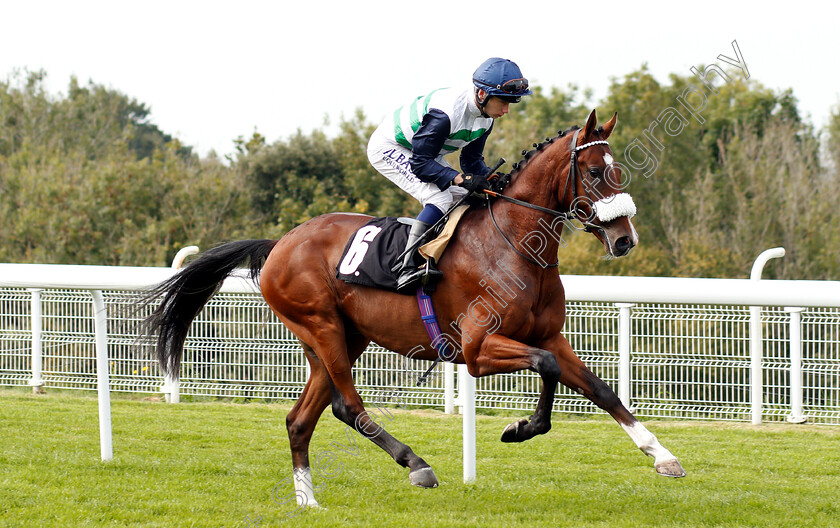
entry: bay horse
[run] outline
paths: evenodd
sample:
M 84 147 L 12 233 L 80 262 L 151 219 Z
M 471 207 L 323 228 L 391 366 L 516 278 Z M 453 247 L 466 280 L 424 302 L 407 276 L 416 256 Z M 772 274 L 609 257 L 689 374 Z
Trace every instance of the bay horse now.
M 677 478 L 686 475 L 678 460 L 623 405 L 614 391 L 583 364 L 562 332 L 566 314 L 564 289 L 556 269 L 562 224 L 555 220 L 577 218 L 604 246 L 609 257 L 623 257 L 639 242 L 631 220 L 636 205 L 621 189 L 621 170 L 613 161 L 607 140 L 617 123 L 617 114 L 599 128 L 593 109 L 583 129 L 576 127 L 535 147 L 514 169 L 504 191 L 492 194 L 487 207 L 470 209 L 463 217 L 438 265 L 444 276 L 431 297 L 439 320 L 456 349 L 453 362 L 465 365 L 474 378 L 529 369 L 541 376 L 541 393 L 533 415 L 508 425 L 502 435 L 502 442 L 520 442 L 550 431 L 552 407 L 558 382 L 583 395 L 612 416 L 645 454 L 653 457 L 656 473 Z M 367 411 L 352 379 L 351 368 L 371 341 L 391 351 L 417 359 L 434 360 L 439 353 L 431 346 L 414 297 L 337 280 L 335 272 L 348 239 L 372 217 L 334 212 L 320 216 L 295 227 L 279 240 L 250 240 L 227 242 L 205 253 L 151 291 L 145 302 L 162 301 L 146 322 L 148 334 L 158 333 L 156 353 L 165 372 L 177 377 L 184 343 L 191 322 L 233 269 L 245 265 L 275 314 L 299 340 L 312 371 L 300 396 L 286 417 L 298 503 L 316 507 L 309 458 L 309 442 L 322 412 L 331 404 L 334 416 L 387 452 L 401 466 L 409 468 L 409 483 L 425 488 L 439 485 L 432 468 L 409 447 L 391 436 Z

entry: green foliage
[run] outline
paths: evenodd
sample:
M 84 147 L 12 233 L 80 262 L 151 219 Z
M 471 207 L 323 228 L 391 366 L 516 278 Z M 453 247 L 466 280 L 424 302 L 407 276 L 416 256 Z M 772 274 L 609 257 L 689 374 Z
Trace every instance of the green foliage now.
M 715 79 L 716 93 L 704 89 L 704 104 L 698 95 L 685 96 L 687 88 L 703 86 L 696 77 L 671 75 L 669 86 L 661 86 L 644 67 L 620 80 L 615 80 L 599 110 L 605 118 L 617 110 L 620 124 L 609 140 L 618 160 L 628 167 L 627 148 L 634 142 L 643 144 L 659 164 L 654 172 L 632 168 L 629 189 L 640 211 L 634 220 L 642 243 L 665 261 L 654 267 L 668 275 L 738 277 L 747 274 L 752 261 L 762 250 L 781 243 L 798 255 L 808 240 L 824 239 L 823 234 L 811 239 L 806 220 L 814 210 L 824 210 L 830 194 L 823 194 L 831 186 L 818 163 L 818 143 L 813 130 L 801 123 L 791 91 L 775 93 L 754 82 L 744 82 L 737 73 L 730 73 L 729 82 Z M 805 264 L 806 260 L 818 256 L 810 252 L 804 261 L 788 258 L 778 278 L 827 278 L 840 276 L 840 269 L 829 262 L 837 259 L 832 249 L 821 249 L 820 264 Z M 687 97 L 700 109 L 695 117 L 678 102 Z M 676 110 L 686 122 L 674 117 L 671 131 L 665 130 L 670 110 Z M 801 193 L 791 202 L 791 192 Z
M 386 181 L 371 165 L 367 157 L 367 143 L 376 126 L 368 123 L 360 108 L 351 120 L 341 120 L 339 134 L 332 142 L 341 164 L 341 169 L 344 176 L 344 184 L 348 194 L 348 200 L 352 205 L 352 211 L 373 216 L 416 216 L 419 206 L 414 199 L 395 186 Z
M 317 131 L 310 136 L 306 136 L 299 132 L 287 141 L 281 141 L 259 149 L 249 163 L 247 174 L 247 183 L 250 189 L 254 207 L 266 217 L 276 216 L 280 225 L 287 230 L 318 214 L 329 212 L 329 198 L 346 195 L 343 183 L 344 179 L 340 164 L 331 143 L 322 132 Z
M 347 211 L 381 216 L 406 214 L 413 216 L 418 206 L 412 198 L 383 178 L 370 164 L 367 158 L 367 142 L 375 127 L 367 123 L 360 109 L 350 121 L 342 120 L 338 136 L 330 140 L 321 130 L 306 136 L 300 132 L 286 140 L 281 140 L 267 146 L 251 139 L 250 148 L 242 142 L 237 163 L 244 176 L 253 204 L 263 223 L 270 225 L 272 231 L 281 234 L 318 215 L 338 211 Z
M 66 98 L 55 99 L 45 92 L 43 85 L 47 73 L 22 71 L 11 75 L 7 81 L 0 83 L 0 155 L 5 156 L 36 145 L 48 152 L 67 154 L 82 153 L 86 158 L 94 159 L 106 155 L 116 143 L 125 142 L 138 158 L 148 158 L 157 149 L 173 140 L 149 120 L 149 109 L 143 104 L 119 92 L 91 83 L 82 87 L 76 78 L 71 78 Z M 189 155 L 191 148 L 179 145 L 178 152 L 185 157 Z
M 696 213 L 673 224 L 678 246 L 682 243 L 699 245 L 703 254 L 728 257 L 714 269 L 721 271 L 702 270 L 707 276 L 712 273 L 732 276 L 743 275 L 760 252 L 769 247 L 782 246 L 787 250 L 786 257 L 768 269 L 768 277 L 825 279 L 838 277 L 837 230 L 827 226 L 840 226 L 840 213 L 833 204 L 840 188 L 837 179 L 827 177 L 818 164 L 816 138 L 782 116 L 773 116 L 760 125 L 738 125 L 720 141 L 720 160 L 715 168 L 702 173 L 685 188 L 684 203 Z M 680 248 L 676 255 L 679 270 L 688 256 L 700 251 Z
M 833 171 L 832 176 L 836 179 L 840 174 L 840 102 L 833 109 L 830 115 L 830 119 L 827 128 L 827 147 L 829 162 Z
M 336 210 L 381 216 L 416 215 L 420 205 L 370 167 L 365 150 L 374 127 L 360 109 L 349 119 L 342 119 L 334 138 L 318 130 L 269 143 L 257 132 L 233 141 L 237 153 L 224 161 L 211 156 L 202 160 L 151 122 L 148 107 L 121 93 L 89 82 L 85 87 L 72 78 L 64 98 L 45 93 L 43 72 L 13 73 L 0 89 L 0 261 L 143 265 L 165 265 L 181 246 L 195 244 L 205 248 L 233 238 L 277 237 L 310 218 Z M 821 152 L 817 132 L 801 121 L 792 92 L 774 92 L 731 71 L 727 82 L 714 78 L 715 92 L 687 95 L 702 82 L 691 75 L 671 75 L 666 85 L 656 80 L 645 66 L 613 81 L 605 98 L 595 105 L 588 90 L 538 87 L 495 125 L 484 156 L 488 165 L 505 156 L 508 170 L 531 145 L 585 120 L 594 105 L 603 124 L 616 111 L 620 121 L 609 141 L 616 160 L 624 164 L 631 179 L 628 189 L 640 210 L 634 220 L 641 242 L 630 256 L 616 260 L 603 259 L 604 250 L 594 238 L 567 233 L 568 246 L 560 249 L 562 273 L 745 277 L 753 259 L 765 248 L 783 244 L 789 255 L 767 270 L 769 275 L 781 278 L 840 278 L 840 220 L 833 202 L 838 194 L 840 157 L 840 107 L 834 109 Z M 658 165 L 650 173 L 630 165 L 627 155 L 630 145 L 643 145 Z M 701 109 L 693 116 L 678 101 L 687 96 Z M 457 154 L 449 161 L 457 167 Z
M 71 79 L 68 98 L 54 100 L 43 91 L 44 73 L 31 73 L 24 79 L 0 84 L 0 120 L 5 123 L 0 140 L 0 218 L 4 219 L 0 235 L 0 261 L 85 264 L 166 265 L 179 248 L 193 243 L 213 244 L 248 227 L 248 211 L 234 173 L 214 159 L 199 160 L 177 141 L 169 138 L 147 121 L 148 109 L 122 94 L 92 84 L 84 89 Z M 237 213 L 237 223 L 228 225 L 231 212 Z

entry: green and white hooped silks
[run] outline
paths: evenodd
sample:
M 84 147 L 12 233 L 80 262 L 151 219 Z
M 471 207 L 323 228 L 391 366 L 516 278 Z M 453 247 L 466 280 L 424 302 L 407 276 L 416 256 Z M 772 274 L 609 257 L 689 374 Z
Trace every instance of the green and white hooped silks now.
M 450 117 L 450 133 L 439 156 L 434 160 L 442 165 L 450 167 L 444 156 L 460 149 L 482 136 L 493 123 L 493 119 L 481 117 L 481 112 L 475 103 L 473 88 L 461 91 L 448 88 L 436 90 L 428 95 L 419 97 L 410 103 L 398 109 L 384 120 L 371 137 L 368 146 L 368 158 L 375 169 L 425 206 L 430 203 L 445 212 L 450 205 L 465 195 L 467 191 L 453 185 L 442 191 L 437 185 L 421 181 L 412 172 L 410 167 L 411 149 L 411 140 L 420 126 L 423 116 L 431 109 L 438 109 Z
M 461 91 L 449 88 L 442 88 L 434 91 L 427 95 L 418 97 L 409 104 L 397 109 L 391 117 L 394 141 L 400 145 L 410 149 L 413 136 L 420 126 L 424 115 L 431 109 L 437 109 L 446 114 L 450 120 L 450 133 L 444 144 L 442 151 L 444 155 L 458 150 L 479 138 L 493 125 L 493 118 L 481 116 L 481 111 L 476 104 L 473 88 Z M 390 118 L 386 118 L 380 127 L 387 127 Z

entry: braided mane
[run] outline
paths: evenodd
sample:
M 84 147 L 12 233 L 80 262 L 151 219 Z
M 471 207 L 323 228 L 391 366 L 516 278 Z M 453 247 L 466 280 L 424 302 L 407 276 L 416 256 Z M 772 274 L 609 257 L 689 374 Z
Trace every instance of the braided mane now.
M 542 143 L 535 143 L 531 146 L 535 147 L 529 151 L 523 149 L 521 153 L 523 157 L 520 161 L 512 165 L 512 170 L 510 174 L 511 178 L 520 172 L 531 158 L 532 158 L 540 151 L 558 139 L 565 137 L 565 135 L 576 130 L 578 130 L 582 127 L 574 125 L 567 129 L 559 131 L 557 136 L 552 138 L 546 138 Z M 604 128 L 599 126 L 595 132 L 600 136 Z

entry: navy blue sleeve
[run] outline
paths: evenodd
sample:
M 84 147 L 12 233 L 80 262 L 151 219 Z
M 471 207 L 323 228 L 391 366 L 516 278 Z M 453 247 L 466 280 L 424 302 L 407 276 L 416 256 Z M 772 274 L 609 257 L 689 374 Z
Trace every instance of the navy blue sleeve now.
M 493 126 L 492 124 L 489 129 L 480 137 L 476 140 L 470 143 L 462 149 L 460 157 L 460 165 L 463 172 L 468 174 L 485 176 L 489 175 L 490 169 L 484 162 L 483 152 L 487 138 L 492 130 Z
M 443 112 L 433 108 L 423 118 L 421 125 L 412 138 L 412 156 L 410 160 L 410 166 L 413 173 L 422 181 L 436 184 L 439 188 L 444 189 L 451 185 L 452 180 L 458 175 L 458 171 L 434 161 L 440 154 L 445 142 L 449 135 L 451 124 L 449 117 Z

